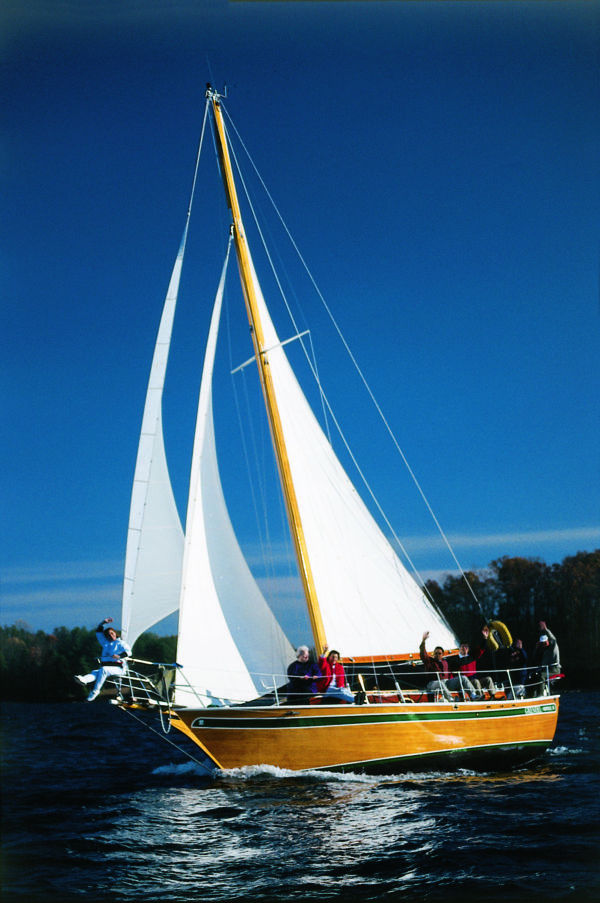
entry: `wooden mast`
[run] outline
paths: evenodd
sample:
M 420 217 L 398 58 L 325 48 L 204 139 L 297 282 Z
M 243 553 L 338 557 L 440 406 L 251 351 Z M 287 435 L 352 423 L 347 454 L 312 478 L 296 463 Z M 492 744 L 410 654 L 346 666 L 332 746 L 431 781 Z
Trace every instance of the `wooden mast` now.
M 234 242 L 242 286 L 255 352 L 262 387 L 289 521 L 317 653 L 321 653 L 327 645 L 327 641 L 320 611 L 290 467 L 264 339 L 263 331 L 252 274 L 251 260 L 243 226 L 228 149 L 226 134 L 220 103 L 220 95 L 208 85 L 207 96 L 211 100 L 218 139 L 219 154 L 228 205 L 232 213 Z

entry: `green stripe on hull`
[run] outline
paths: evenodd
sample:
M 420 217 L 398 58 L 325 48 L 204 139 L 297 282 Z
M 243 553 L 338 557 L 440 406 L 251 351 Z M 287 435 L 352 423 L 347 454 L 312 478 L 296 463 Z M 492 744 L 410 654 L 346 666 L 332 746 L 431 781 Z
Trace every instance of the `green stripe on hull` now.
M 527 707 L 522 706 L 469 710 L 468 708 L 449 712 L 418 712 L 378 713 L 371 711 L 358 714 L 354 710 L 350 716 L 343 713 L 312 717 L 295 716 L 285 713 L 278 717 L 242 717 L 202 715 L 191 722 L 191 728 L 214 729 L 232 729 L 236 730 L 277 729 L 291 730 L 312 728 L 375 725 L 387 723 L 456 721 L 475 720 L 504 717 L 518 717 L 555 713 L 557 708 L 555 703 L 546 703 Z

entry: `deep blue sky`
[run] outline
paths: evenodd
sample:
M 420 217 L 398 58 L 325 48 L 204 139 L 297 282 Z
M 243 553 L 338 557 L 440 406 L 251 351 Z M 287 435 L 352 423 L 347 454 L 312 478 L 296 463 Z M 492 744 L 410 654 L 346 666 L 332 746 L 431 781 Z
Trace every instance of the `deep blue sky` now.
M 61 3 L 19 0 L 3 11 L 2 246 L 2 624 L 22 619 L 36 629 L 92 624 L 118 611 L 132 474 L 149 362 L 166 287 L 182 228 L 210 66 L 216 85 L 230 84 L 230 111 L 365 372 L 464 567 L 483 567 L 501 555 L 538 556 L 550 563 L 599 545 L 598 280 L 600 4 L 585 2 L 315 2 L 225 3 L 220 0 Z M 420 515 L 412 520 L 393 476 L 392 516 L 425 575 L 453 565 L 427 542 L 430 530 Z M 170 425 L 174 484 L 183 500 L 192 425 L 189 415 L 185 426 Z M 184 342 L 185 365 L 198 371 L 209 308 L 203 305 Z M 187 402 L 172 401 L 173 414 L 193 412 L 194 396 Z M 216 256 L 209 289 L 213 292 L 221 260 Z M 324 370 L 338 371 L 334 351 Z

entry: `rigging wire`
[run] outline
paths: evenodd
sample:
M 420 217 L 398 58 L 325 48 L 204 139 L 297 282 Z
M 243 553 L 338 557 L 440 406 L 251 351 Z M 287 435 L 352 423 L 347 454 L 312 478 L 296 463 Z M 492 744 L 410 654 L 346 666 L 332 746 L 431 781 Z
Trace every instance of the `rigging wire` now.
M 128 714 L 145 727 L 159 736 L 163 740 L 171 745 L 194 762 L 205 771 L 209 776 L 214 777 L 214 769 L 210 769 L 203 763 L 194 757 L 186 750 L 179 746 L 162 733 L 155 729 L 141 718 L 136 715 L 128 708 L 123 708 Z
M 225 111 L 228 119 L 256 175 L 309 279 L 372 403 L 392 442 L 403 462 L 411 479 L 436 527 L 471 595 L 483 614 L 482 606 L 465 572 L 418 479 L 394 433 L 361 368 L 345 338 L 310 269 L 239 133 L 229 114 Z M 433 600 L 409 555 L 397 536 L 349 447 L 323 390 L 312 361 L 306 350 L 304 343 L 300 337 L 301 344 L 322 396 L 341 438 L 366 489 L 407 560 L 425 592 Z M 294 328 L 298 331 L 293 313 L 290 309 L 266 245 L 233 149 L 233 154 L 243 187 L 271 267 L 285 303 Z
M 198 177 L 200 160 L 207 120 L 209 120 L 209 106 L 210 102 L 208 98 L 205 103 L 205 107 L 201 131 L 198 146 L 195 166 L 186 219 L 186 233 L 187 231 L 187 225 L 191 216 L 192 206 L 195 195 L 196 186 Z

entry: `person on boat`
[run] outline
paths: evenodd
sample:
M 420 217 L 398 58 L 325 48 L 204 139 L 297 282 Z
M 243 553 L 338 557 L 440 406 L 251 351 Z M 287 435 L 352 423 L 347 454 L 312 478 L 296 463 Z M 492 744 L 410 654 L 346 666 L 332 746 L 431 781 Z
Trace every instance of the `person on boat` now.
M 510 648 L 510 661 L 511 677 L 513 682 L 522 685 L 526 683 L 528 674 L 527 667 L 528 658 L 521 639 L 516 638 Z
M 534 655 L 534 663 L 537 667 L 545 670 L 547 668 L 550 676 L 557 675 L 561 673 L 559 650 L 557 640 L 544 621 L 539 621 L 539 628 L 541 633 Z
M 502 651 L 505 652 L 506 668 L 502 675 L 506 693 L 508 699 L 516 698 L 521 699 L 525 697 L 526 693 L 526 686 L 528 679 L 527 656 L 520 639 L 515 639 L 507 649 Z
M 547 678 L 560 675 L 561 670 L 558 644 L 556 638 L 549 629 L 544 621 L 539 621 L 539 627 L 541 634 L 534 650 L 532 660 L 534 666 L 528 670 L 527 695 L 531 697 L 544 694 L 547 689 Z
M 461 642 L 458 654 L 447 656 L 445 659 L 452 674 L 457 675 L 464 675 L 470 682 L 473 686 L 479 698 L 483 698 L 483 693 L 484 689 L 491 693 L 494 693 L 494 684 L 492 680 L 489 676 L 482 675 L 481 677 L 476 676 L 476 657 L 470 654 L 470 647 L 468 642 Z
M 118 637 L 116 630 L 111 625 L 113 618 L 105 618 L 96 629 L 96 636 L 102 648 L 100 663 L 101 667 L 84 675 L 76 675 L 74 680 L 84 687 L 93 682 L 93 686 L 86 701 L 91 702 L 98 696 L 104 683 L 109 676 L 120 677 L 127 671 L 127 665 L 125 659 L 131 655 L 131 649 L 128 644 Z
M 317 691 L 327 697 L 338 699 L 345 702 L 354 702 L 354 698 L 352 692 L 348 686 L 344 668 L 340 660 L 340 653 L 336 650 L 332 650 L 328 652 L 328 647 L 325 647 L 322 654 L 319 658 L 318 664 L 320 675 L 316 682 Z
M 486 680 L 488 686 L 491 686 L 493 692 L 496 675 L 496 663 L 493 650 L 490 647 L 488 642 L 490 634 L 490 630 L 486 623 L 482 629 L 479 639 L 472 648 L 472 652 L 476 662 L 476 671 L 477 677 L 480 682 Z
M 317 693 L 316 677 L 320 674 L 318 666 L 310 660 L 309 648 L 302 644 L 296 651 L 296 659 L 287 667 L 287 673 L 289 680 L 286 690 L 292 704 L 307 704 L 311 696 Z
M 464 699 L 467 695 L 472 701 L 478 698 L 474 687 L 469 678 L 461 674 L 453 678 L 447 661 L 443 656 L 445 652 L 441 646 L 435 646 L 432 656 L 426 651 L 426 641 L 430 635 L 430 631 L 425 631 L 419 649 L 420 657 L 424 664 L 426 671 L 437 675 L 437 679 L 427 684 L 427 690 L 430 694 L 440 690 L 446 701 L 453 702 L 454 700 L 451 691 L 455 690 L 460 692 Z

